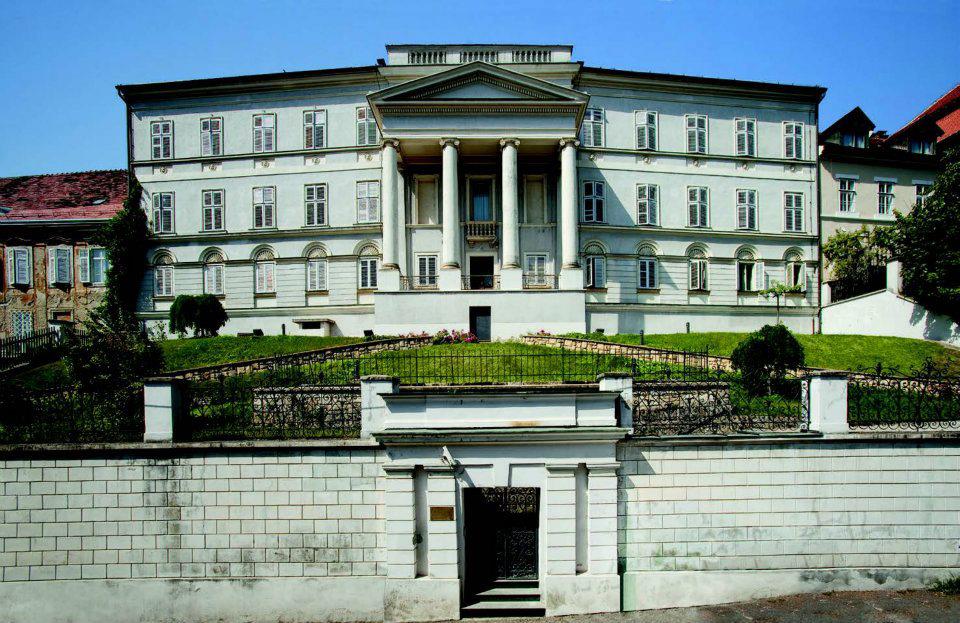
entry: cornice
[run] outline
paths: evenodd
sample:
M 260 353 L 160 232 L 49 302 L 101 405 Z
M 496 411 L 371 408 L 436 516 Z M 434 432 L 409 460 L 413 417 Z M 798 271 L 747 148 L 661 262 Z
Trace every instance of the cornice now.
M 172 243 L 199 242 L 207 242 L 214 244 L 218 241 L 251 239 L 252 240 L 286 238 L 312 238 L 361 234 L 380 234 L 382 230 L 381 223 L 343 227 L 311 228 L 304 228 L 281 230 L 276 229 L 266 230 L 250 230 L 234 232 L 198 233 L 194 234 L 153 236 L 150 241 L 158 246 L 168 246 Z
M 156 159 L 134 160 L 130 161 L 130 166 L 168 166 L 187 163 L 216 163 L 228 160 L 239 160 L 244 159 L 261 160 L 287 156 L 299 156 L 322 155 L 333 153 L 379 151 L 380 147 L 379 145 L 331 147 L 316 149 L 305 149 L 265 152 L 248 152 L 215 156 L 200 156 L 178 157 L 167 159 Z
M 580 223 L 579 228 L 584 231 L 623 233 L 629 232 L 634 233 L 642 232 L 650 236 L 654 236 L 667 234 L 700 239 L 712 237 L 731 237 L 738 238 L 786 240 L 797 241 L 815 241 L 819 239 L 819 235 L 804 233 L 787 233 L 734 230 L 718 230 L 706 228 L 667 228 L 656 226 L 593 224 Z
M 686 314 L 693 312 L 721 312 L 731 315 L 750 315 L 758 313 L 770 314 L 775 305 L 771 303 L 762 305 L 745 305 L 713 304 L 709 303 L 701 304 L 645 303 L 614 303 L 586 302 L 586 310 L 603 312 L 616 311 L 644 311 L 649 312 Z M 816 316 L 819 308 L 810 304 L 802 307 L 787 306 L 781 305 L 779 313 L 783 316 Z
M 374 306 L 367 304 L 353 304 L 351 305 L 311 306 L 277 307 L 225 307 L 231 318 L 245 317 L 282 316 L 297 314 L 315 314 L 319 313 L 330 314 L 365 315 L 374 313 Z M 136 317 L 144 319 L 167 319 L 170 311 L 164 310 L 138 311 Z
M 499 101 L 494 102 L 478 100 L 466 102 L 455 102 L 447 103 L 415 101 L 397 101 L 377 104 L 380 113 L 385 114 L 435 115 L 452 114 L 505 114 L 518 113 L 544 115 L 553 114 L 578 114 L 583 105 L 557 101 L 543 101 L 521 102 Z
M 683 158 L 697 160 L 724 160 L 748 163 L 792 165 L 813 167 L 817 165 L 817 160 L 738 156 L 730 154 L 705 154 L 644 149 L 605 147 L 583 147 L 579 149 L 585 153 L 591 152 L 600 153 L 621 153 L 642 156 Z

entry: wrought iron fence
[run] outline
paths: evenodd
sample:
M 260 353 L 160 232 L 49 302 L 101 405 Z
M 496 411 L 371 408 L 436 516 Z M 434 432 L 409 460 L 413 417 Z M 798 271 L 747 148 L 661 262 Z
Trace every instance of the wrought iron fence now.
M 918 368 L 904 371 L 894 368 L 875 367 L 851 372 L 848 378 L 848 425 L 871 429 L 951 429 L 960 428 L 960 375 L 928 361 Z
M 0 443 L 65 443 L 143 441 L 143 385 L 94 389 L 73 385 L 62 385 L 40 389 L 27 388 L 8 383 L 0 394 Z

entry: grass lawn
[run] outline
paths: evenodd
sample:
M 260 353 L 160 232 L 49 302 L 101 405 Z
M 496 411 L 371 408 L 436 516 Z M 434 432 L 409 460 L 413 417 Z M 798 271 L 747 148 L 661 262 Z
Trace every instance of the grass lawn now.
M 891 337 L 848 335 L 819 335 L 795 334 L 804 349 L 807 366 L 847 370 L 874 366 L 879 362 L 885 367 L 894 367 L 906 372 L 923 364 L 925 359 L 931 358 L 938 363 L 948 365 L 954 372 L 960 372 L 960 350 L 948 348 L 938 343 L 921 340 Z M 747 333 L 706 333 L 645 335 L 644 342 L 648 346 L 678 350 L 701 351 L 708 349 L 711 354 L 729 356 L 737 344 L 746 337 Z M 571 336 L 632 344 L 640 344 L 640 336 L 635 334 L 606 335 L 594 334 L 571 334 Z

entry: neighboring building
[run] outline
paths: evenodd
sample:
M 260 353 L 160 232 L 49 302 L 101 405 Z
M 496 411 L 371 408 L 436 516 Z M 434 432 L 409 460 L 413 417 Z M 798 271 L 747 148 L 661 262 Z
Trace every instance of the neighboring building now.
M 934 102 L 915 118 L 884 141 L 885 146 L 905 149 L 913 153 L 940 154 L 946 149 L 960 144 L 960 83 Z
M 0 178 L 0 248 L 3 296 L 0 305 L 0 336 L 20 336 L 45 328 L 52 322 L 66 323 L 82 321 L 99 302 L 104 291 L 108 262 L 105 250 L 90 244 L 90 235 L 121 208 L 127 192 L 127 173 L 121 169 L 71 173 Z
M 821 230 L 824 243 L 839 229 L 851 231 L 864 226 L 886 225 L 893 222 L 895 212 L 907 213 L 931 191 L 937 168 L 937 156 L 920 148 L 925 144 L 919 136 L 905 142 L 916 147 L 916 151 L 899 146 L 901 131 L 889 138 L 883 131 L 874 131 L 875 125 L 860 108 L 856 107 L 820 133 L 820 178 Z M 829 274 L 824 274 L 823 304 L 846 296 L 837 285 L 831 283 Z M 878 269 L 875 287 L 865 286 L 869 289 L 884 289 L 884 272 Z
M 800 285 L 803 292 L 790 298 L 781 316 L 795 331 L 814 330 L 819 293 L 816 127 L 823 88 L 592 68 L 572 60 L 571 46 L 387 45 L 388 58 L 373 66 L 117 87 L 128 108 L 130 169 L 144 185 L 146 206 L 157 234 L 141 304 L 142 318 L 161 323 L 177 293 L 220 295 L 231 318 L 227 331 L 261 328 L 267 332 L 397 333 L 444 328 L 470 329 L 497 339 L 533 330 L 614 332 L 753 329 L 774 319 L 774 303 L 758 293 L 776 281 Z

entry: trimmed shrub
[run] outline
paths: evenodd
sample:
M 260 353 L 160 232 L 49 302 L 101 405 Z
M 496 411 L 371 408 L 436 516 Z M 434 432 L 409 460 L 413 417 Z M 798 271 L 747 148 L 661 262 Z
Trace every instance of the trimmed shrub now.
M 196 315 L 194 323 L 194 327 L 197 334 L 202 337 L 209 337 L 216 336 L 218 332 L 227 322 L 228 316 L 220 301 L 216 296 L 210 294 L 206 294 L 197 297 L 196 304 Z
M 734 348 L 731 357 L 732 367 L 740 372 L 743 386 L 751 396 L 769 395 L 778 391 L 781 387 L 788 371 L 804 366 L 804 351 L 798 340 L 784 325 L 777 325 L 766 325 L 759 330 L 749 335 Z
M 183 338 L 188 330 L 194 327 L 197 316 L 197 300 L 195 296 L 187 295 L 178 295 L 172 304 L 169 313 L 170 330 Z

